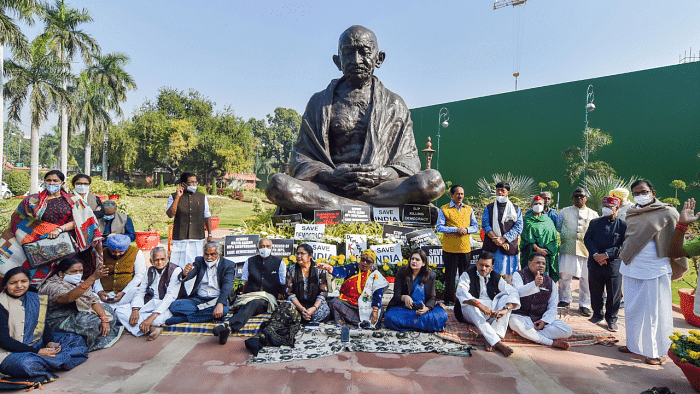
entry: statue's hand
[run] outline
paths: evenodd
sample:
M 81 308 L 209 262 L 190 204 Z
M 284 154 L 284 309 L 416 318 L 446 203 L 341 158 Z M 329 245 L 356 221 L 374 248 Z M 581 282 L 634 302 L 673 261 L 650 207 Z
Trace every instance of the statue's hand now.
M 390 180 L 398 179 L 399 177 L 398 173 L 391 167 L 382 167 L 370 164 L 362 165 L 352 171 L 350 175 L 351 180 L 357 183 L 362 187 L 371 188 Z
M 320 183 L 336 189 L 344 189 L 349 183 L 353 182 L 350 175 L 357 165 L 340 165 L 334 169 L 319 172 L 314 180 Z

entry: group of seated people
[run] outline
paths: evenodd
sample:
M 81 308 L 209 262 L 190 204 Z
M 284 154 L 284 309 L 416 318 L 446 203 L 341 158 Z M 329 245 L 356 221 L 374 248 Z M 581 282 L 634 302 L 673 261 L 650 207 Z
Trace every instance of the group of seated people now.
M 109 347 L 116 342 L 124 329 L 136 336 L 147 335 L 148 340 L 156 339 L 165 325 L 221 321 L 212 331 L 224 345 L 232 332 L 240 331 L 251 317 L 283 307 L 297 316 L 302 325 L 316 325 L 325 321 L 334 321 L 337 325 L 376 329 L 381 323 L 385 328 L 402 331 L 438 332 L 444 330 L 448 317 L 446 309 L 436 303 L 436 273 L 430 270 L 426 253 L 419 249 L 412 253 L 409 264 L 399 270 L 396 276 L 393 295 L 384 309 L 381 301 L 389 283 L 375 267 L 376 253 L 369 249 L 363 252 L 358 261 L 339 267 L 313 261 L 313 247 L 304 243 L 296 248 L 296 262 L 287 268 L 281 259 L 271 255 L 272 242 L 266 238 L 259 240 L 258 254 L 245 261 L 241 278 L 245 284 L 241 295 L 235 296 L 233 289 L 236 268 L 233 262 L 221 256 L 221 245 L 215 242 L 205 243 L 203 255 L 183 269 L 168 261 L 167 251 L 161 247 L 151 250 L 151 266 L 147 268 L 141 251 L 132 246 L 127 235 L 115 234 L 105 240 L 104 262 L 84 279 L 83 261 L 74 257 L 60 261 L 36 292 L 30 291 L 30 272 L 22 267 L 13 268 L 3 277 L 0 298 L 0 373 L 18 377 L 45 376 L 49 380 L 55 378 L 52 372 L 71 369 L 87 359 L 87 352 Z M 508 325 L 522 336 L 540 344 L 567 349 L 569 345 L 561 339 L 571 336 L 571 329 L 555 317 L 558 298 L 551 279 L 544 273 L 545 261 L 543 254 L 534 253 L 526 268 L 514 275 L 512 287 L 495 272 L 492 276 L 493 256 L 483 252 L 477 264 L 461 276 L 457 293 L 461 307 L 454 310 L 458 318 L 475 324 L 484 335 L 488 351 L 495 348 L 507 356 L 513 351 L 501 342 Z M 328 301 L 328 288 L 332 277 L 345 279 L 339 290 L 339 296 Z M 187 295 L 183 283 L 194 279 L 192 291 Z M 234 313 L 224 321 L 231 307 Z

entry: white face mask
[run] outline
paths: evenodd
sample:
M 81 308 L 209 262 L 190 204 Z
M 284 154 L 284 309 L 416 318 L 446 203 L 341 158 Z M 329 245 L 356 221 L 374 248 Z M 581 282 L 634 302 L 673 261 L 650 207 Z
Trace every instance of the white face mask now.
M 508 197 L 506 196 L 496 196 L 496 202 L 500 203 L 504 203 L 508 201 Z
M 82 279 L 82 274 L 74 274 L 72 275 L 65 275 L 63 278 L 63 280 L 67 282 L 75 285 L 79 284 Z
M 209 261 L 205 260 L 205 262 L 209 268 L 210 268 L 217 264 L 219 260 L 219 258 L 216 259 L 212 261 Z
M 187 191 L 191 193 L 195 193 L 197 190 L 197 186 L 193 185 L 194 186 L 187 186 Z
M 647 195 L 639 195 L 634 197 L 634 200 L 636 204 L 643 206 L 648 204 L 652 202 L 654 197 L 650 194 Z
M 603 207 L 602 210 L 602 214 L 604 217 L 608 217 L 613 215 L 613 213 L 614 213 L 612 209 L 607 207 Z
M 84 185 L 80 184 L 82 185 L 75 185 L 74 189 L 75 191 L 76 192 L 80 194 L 87 194 L 89 191 L 90 186 L 88 185 Z
M 259 251 L 259 253 L 262 258 L 266 258 L 270 256 L 271 254 L 271 249 L 269 248 L 260 248 Z
M 544 206 L 540 204 L 537 204 L 532 207 L 533 212 L 538 213 L 539 213 L 543 212 L 544 208 Z

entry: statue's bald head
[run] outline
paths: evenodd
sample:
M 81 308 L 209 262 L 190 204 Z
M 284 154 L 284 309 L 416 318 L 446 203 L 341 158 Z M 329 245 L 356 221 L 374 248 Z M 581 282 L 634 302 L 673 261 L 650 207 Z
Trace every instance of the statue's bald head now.
M 360 25 L 353 25 L 344 31 L 340 36 L 338 42 L 338 55 L 341 55 L 342 48 L 343 44 L 358 45 L 361 43 L 371 43 L 374 50 L 378 50 L 378 44 L 376 36 L 372 30 Z
M 340 36 L 338 44 L 338 54 L 333 56 L 333 60 L 337 67 L 352 84 L 356 86 L 362 85 L 368 83 L 373 75 L 374 69 L 380 67 L 385 58 L 385 53 L 378 50 L 378 47 L 376 35 L 371 30 L 359 25 L 354 25 L 344 31 Z

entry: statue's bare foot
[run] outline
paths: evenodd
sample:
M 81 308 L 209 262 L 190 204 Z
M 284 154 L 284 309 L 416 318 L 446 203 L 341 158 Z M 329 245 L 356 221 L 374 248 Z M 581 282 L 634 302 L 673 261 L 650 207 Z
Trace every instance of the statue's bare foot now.
M 560 339 L 556 339 L 558 340 L 554 340 L 551 346 L 557 348 L 559 348 L 563 350 L 569 350 L 570 346 L 570 344 Z
M 493 346 L 499 351 L 506 357 L 508 357 L 513 354 L 513 350 L 502 342 L 503 341 L 500 341 Z

